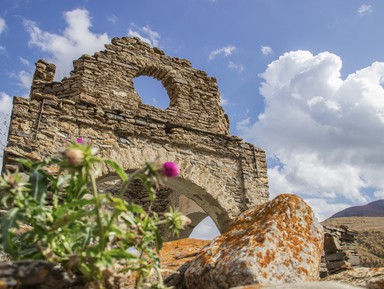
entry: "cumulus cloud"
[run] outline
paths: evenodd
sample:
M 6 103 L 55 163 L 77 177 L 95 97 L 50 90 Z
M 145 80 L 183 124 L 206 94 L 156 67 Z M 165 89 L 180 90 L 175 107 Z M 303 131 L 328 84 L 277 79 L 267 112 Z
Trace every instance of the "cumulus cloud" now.
M 8 132 L 8 128 L 12 107 L 12 99 L 9 95 L 4 92 L 0 92 L 0 163 L 2 163 L 3 154 L 3 150 L 2 150 L 6 144 L 7 140 Z
M 12 99 L 9 95 L 4 92 L 0 92 L 0 113 L 3 114 L 9 114 L 11 113 L 12 105 Z
M 209 54 L 209 59 L 211 60 L 216 57 L 220 55 L 224 55 L 222 56 L 227 57 L 231 55 L 237 49 L 236 47 L 231 45 L 228 45 L 221 48 L 219 48 L 213 51 Z
M 128 29 L 128 36 L 133 37 L 137 37 L 141 39 L 142 41 L 147 42 L 150 46 L 155 47 L 159 47 L 160 34 L 158 32 L 154 31 L 147 25 L 148 26 L 139 27 L 132 23 Z
M 26 90 L 29 90 L 31 86 L 32 81 L 32 77 L 33 77 L 32 73 L 24 70 L 20 71 L 17 77 L 19 79 L 20 85 L 20 86 Z
M 291 51 L 283 55 L 277 60 L 269 64 L 265 72 L 260 75 L 263 80 L 259 91 L 265 100 L 265 111 L 258 116 L 258 120 L 253 122 L 248 118 L 236 125 L 242 136 L 266 150 L 270 163 L 268 172 L 271 192 L 272 196 L 282 193 L 292 193 L 299 194 L 306 198 L 326 198 L 328 203 L 365 203 L 374 197 L 366 191 L 384 192 L 384 133 L 384 63 L 377 62 L 350 75 L 345 79 L 341 79 L 340 73 L 343 61 L 336 55 L 328 52 L 313 55 L 308 51 Z
M 331 216 L 335 213 L 350 207 L 350 204 L 344 203 L 335 203 L 327 202 L 326 200 L 318 198 L 309 198 L 304 201 L 311 207 L 319 221 L 323 221 Z
M 16 79 L 18 81 L 17 85 L 21 88 L 22 88 L 25 93 L 23 96 L 27 97 L 28 94 L 31 86 L 32 80 L 33 75 L 31 71 L 22 70 L 17 73 L 9 73 L 8 75 L 12 78 Z
M 271 47 L 269 46 L 261 46 L 260 51 L 261 49 L 262 54 L 265 56 L 267 56 L 273 53 L 273 51 Z
M 26 20 L 24 22 L 25 28 L 30 35 L 29 45 L 40 49 L 48 54 L 49 60 L 57 65 L 57 69 L 56 78 L 60 79 L 64 76 L 68 75 L 72 67 L 72 61 L 78 58 L 83 54 L 92 54 L 97 51 L 103 49 L 105 44 L 110 41 L 108 36 L 106 33 L 100 34 L 93 33 L 90 29 L 92 25 L 88 11 L 84 9 L 76 9 L 64 13 L 64 16 L 67 26 L 61 35 L 41 30 L 34 21 Z
M 12 99 L 9 95 L 4 92 L 0 92 L 0 163 L 3 163 L 3 148 L 7 145 L 8 130 L 12 107 Z M 1 171 L 1 166 L 0 169 Z
M 372 6 L 367 4 L 362 4 L 357 10 L 357 11 L 360 15 L 364 15 L 368 14 L 372 12 Z
M 384 199 L 384 191 L 376 191 L 374 194 L 374 196 L 378 199 Z
M 239 72 L 243 72 L 245 68 L 242 64 L 237 64 L 231 61 L 228 62 L 228 67 L 235 70 Z
M 6 23 L 4 19 L 0 17 L 0 34 L 2 34 L 6 27 Z

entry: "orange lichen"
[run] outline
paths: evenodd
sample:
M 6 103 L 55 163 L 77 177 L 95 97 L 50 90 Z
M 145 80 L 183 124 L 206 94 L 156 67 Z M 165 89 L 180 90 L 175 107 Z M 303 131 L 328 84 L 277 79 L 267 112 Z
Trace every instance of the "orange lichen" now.
M 254 282 L 256 277 L 257 282 L 270 282 L 274 280 L 278 283 L 295 280 L 318 280 L 319 261 L 321 256 L 322 228 L 315 219 L 310 207 L 303 202 L 299 197 L 291 195 L 280 195 L 270 202 L 257 208 L 250 209 L 241 214 L 235 221 L 229 230 L 206 247 L 188 270 L 186 275 L 190 280 L 204 276 L 205 281 L 218 284 L 223 280 L 228 280 L 228 273 L 246 270 L 255 276 L 248 280 Z M 204 252 L 209 250 L 212 254 L 209 258 L 204 256 Z M 192 284 L 198 284 L 191 280 Z

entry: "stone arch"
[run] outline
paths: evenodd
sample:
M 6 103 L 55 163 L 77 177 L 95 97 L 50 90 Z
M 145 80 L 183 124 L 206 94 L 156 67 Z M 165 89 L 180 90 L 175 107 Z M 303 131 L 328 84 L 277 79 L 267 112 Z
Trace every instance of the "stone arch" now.
M 170 187 L 162 186 L 157 189 L 157 197 L 151 207 L 153 211 L 160 213 L 168 211 L 170 207 L 175 210 L 190 218 L 191 222 L 185 229 L 180 232 L 180 238 L 188 238 L 191 234 L 195 227 L 199 225 L 202 220 L 209 216 L 209 212 L 207 212 L 189 197 L 191 195 L 185 194 L 184 185 L 179 192 L 174 190 L 178 188 L 171 184 L 172 190 Z M 128 201 L 141 205 L 144 209 L 148 209 L 150 203 L 147 192 L 141 182 L 137 180 L 132 182 L 127 188 L 126 191 L 121 194 L 120 190 L 122 187 L 122 183 L 120 179 L 115 173 L 111 175 L 104 175 L 98 179 L 98 188 L 103 192 L 108 192 L 120 196 Z M 172 236 L 166 235 L 166 239 L 169 240 L 173 238 Z M 207 211 L 209 211 L 209 207 L 205 205 Z M 205 196 L 200 196 L 201 200 Z
M 128 172 L 132 172 L 141 167 L 141 161 L 144 155 L 152 153 L 157 156 L 152 159 L 157 159 L 161 162 L 165 161 L 164 157 L 169 156 L 181 166 L 181 172 L 179 177 L 169 179 L 165 182 L 165 186 L 170 189 L 179 196 L 183 196 L 197 204 L 199 207 L 193 206 L 185 210 L 174 198 L 170 203 L 177 209 L 188 216 L 192 217 L 194 222 L 193 226 L 198 225 L 206 216 L 210 216 L 221 233 L 225 232 L 228 228 L 231 222 L 241 211 L 241 207 L 229 196 L 225 196 L 220 188 L 225 182 L 210 174 L 206 167 L 199 165 L 190 166 L 184 165 L 191 160 L 179 160 L 175 157 L 160 150 L 156 152 L 131 151 L 129 158 L 120 157 L 120 161 L 123 165 L 124 170 Z M 114 173 L 110 174 L 107 173 L 98 180 L 99 183 L 114 181 L 117 177 Z M 127 155 L 121 151 L 117 153 L 121 156 Z M 106 157 L 114 158 L 112 154 Z M 185 232 L 184 236 L 190 235 Z M 116 153 L 116 149 L 112 150 Z M 137 160 L 136 164 L 133 160 Z
M 4 163 L 6 169 L 14 169 L 16 165 L 15 158 L 20 157 L 42 159 L 56 154 L 63 149 L 65 142 L 71 141 L 81 136 L 91 141 L 99 150 L 102 157 L 110 158 L 120 163 L 126 171 L 138 168 L 146 161 L 172 161 L 178 163 L 181 169 L 180 177 L 169 181 L 168 187 L 185 195 L 201 206 L 204 210 L 215 222 L 221 232 L 225 231 L 236 216 L 242 211 L 252 206 L 262 204 L 268 200 L 268 184 L 265 155 L 263 150 L 245 142 L 241 138 L 229 135 L 229 122 L 220 103 L 220 95 L 216 79 L 208 76 L 205 72 L 194 68 L 188 60 L 166 56 L 160 49 L 150 47 L 139 38 L 113 38 L 111 44 L 104 45 L 106 49 L 92 55 L 84 55 L 74 62 L 74 68 L 70 76 L 59 82 L 54 81 L 55 66 L 43 60 L 37 62 L 29 99 L 15 97 L 8 145 L 5 151 Z M 133 86 L 132 79 L 141 75 L 146 75 L 160 80 L 166 89 L 171 103 L 167 109 L 163 110 L 147 105 L 142 105 L 139 96 Z M 111 173 L 107 169 L 106 176 Z

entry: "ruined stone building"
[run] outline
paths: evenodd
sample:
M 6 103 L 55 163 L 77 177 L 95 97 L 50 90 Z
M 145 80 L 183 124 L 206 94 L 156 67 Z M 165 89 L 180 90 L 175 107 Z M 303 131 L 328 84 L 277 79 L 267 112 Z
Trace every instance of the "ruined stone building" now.
M 268 184 L 264 151 L 229 134 L 229 121 L 220 104 L 220 96 L 216 79 L 208 76 L 204 71 L 194 69 L 188 60 L 166 56 L 162 50 L 154 48 L 136 38 L 114 38 L 111 44 L 105 45 L 105 50 L 96 53 L 92 56 L 84 55 L 73 62 L 74 68 L 68 77 L 59 82 L 54 81 L 55 66 L 42 60 L 37 61 L 29 99 L 15 97 L 10 127 L 8 145 L 5 150 L 4 168 L 12 169 L 15 165 L 14 158 L 21 157 L 40 159 L 62 152 L 68 143 L 79 137 L 87 138 L 98 148 L 102 157 L 111 158 L 119 163 L 129 172 L 141 167 L 145 161 L 172 161 L 177 163 L 181 170 L 180 176 L 168 181 L 165 188 L 161 189 L 157 206 L 161 209 L 171 205 L 190 217 L 194 223 L 181 235 L 186 238 L 194 227 L 207 216 L 211 217 L 221 232 L 225 231 L 233 219 L 242 211 L 252 206 L 268 201 Z M 163 110 L 143 103 L 133 84 L 133 79 L 142 76 L 149 76 L 161 81 L 170 99 L 169 107 Z M 143 203 L 146 197 L 140 193 L 140 184 L 134 183 L 127 193 L 129 197 Z M 113 191 L 117 176 L 107 172 L 98 182 L 105 183 L 106 188 Z

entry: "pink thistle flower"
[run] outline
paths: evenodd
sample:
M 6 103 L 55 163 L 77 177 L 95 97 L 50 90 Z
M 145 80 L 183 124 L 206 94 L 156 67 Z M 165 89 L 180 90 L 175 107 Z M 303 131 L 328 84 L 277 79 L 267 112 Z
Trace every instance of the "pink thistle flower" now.
M 77 138 L 76 142 L 79 144 L 82 144 L 83 143 L 83 139 L 80 137 L 81 138 Z
M 179 168 L 178 168 L 177 164 L 176 164 L 172 162 L 166 162 L 162 164 L 163 169 L 162 170 L 162 174 L 167 177 L 174 177 L 178 176 L 179 172 Z

